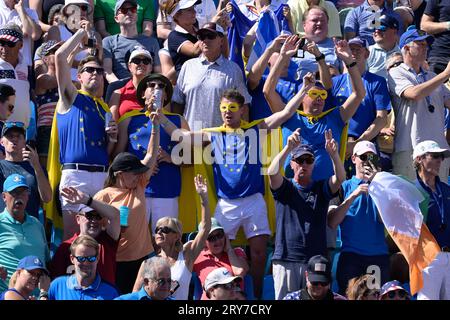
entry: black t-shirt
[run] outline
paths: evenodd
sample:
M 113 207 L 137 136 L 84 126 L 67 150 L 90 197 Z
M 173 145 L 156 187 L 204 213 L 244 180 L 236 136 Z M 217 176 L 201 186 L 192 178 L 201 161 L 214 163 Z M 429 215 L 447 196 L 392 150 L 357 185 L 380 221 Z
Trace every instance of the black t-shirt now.
M 445 22 L 450 21 L 450 0 L 428 0 L 426 6 L 424 14 L 434 17 L 434 22 Z M 435 40 L 431 47 L 430 57 L 440 57 L 444 58 L 450 56 L 450 31 L 445 31 L 434 35 Z
M 327 215 L 329 202 L 333 197 L 327 180 L 314 181 L 308 188 L 304 188 L 298 185 L 294 185 L 293 181 L 285 178 L 280 188 L 272 191 L 276 204 L 276 234 L 274 254 L 272 260 L 278 260 L 305 263 L 314 255 L 322 255 L 326 256 L 327 252 L 326 231 Z
M 182 65 L 188 60 L 194 58 L 183 54 L 179 51 L 181 46 L 184 42 L 189 41 L 194 44 L 199 40 L 194 36 L 188 33 L 184 33 L 174 30 L 169 34 L 168 39 L 168 44 L 169 52 L 175 67 L 177 74 L 181 69 Z
M 42 14 L 41 21 L 45 23 L 46 24 L 48 24 L 48 18 L 49 12 L 54 5 L 60 4 L 64 5 L 64 1 L 62 0 L 44 0 L 42 3 Z
M 421 4 L 414 12 L 414 24 L 415 24 L 417 29 L 419 30 L 421 29 L 420 27 L 421 19 L 423 15 L 424 11 L 426 7 L 427 2 L 424 0 Z
M 7 177 L 12 174 L 19 174 L 25 177 L 27 182 L 28 186 L 30 186 L 30 191 L 28 203 L 26 208 L 26 212 L 30 215 L 38 218 L 39 214 L 40 201 L 40 197 L 38 189 L 38 185 L 34 169 L 28 161 L 17 162 L 13 162 L 5 160 L 0 160 L 0 186 L 2 186 Z M 3 211 L 5 208 L 5 204 L 2 197 L 0 203 L 0 211 Z

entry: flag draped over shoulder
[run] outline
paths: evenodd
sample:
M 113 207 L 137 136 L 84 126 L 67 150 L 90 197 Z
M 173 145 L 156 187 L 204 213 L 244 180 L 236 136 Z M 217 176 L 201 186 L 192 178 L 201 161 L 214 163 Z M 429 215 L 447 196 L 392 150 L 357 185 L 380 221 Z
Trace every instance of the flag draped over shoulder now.
M 242 51 L 243 41 L 246 35 L 251 28 L 255 22 L 247 18 L 240 10 L 238 6 L 234 0 L 228 2 L 232 5 L 233 9 L 230 15 L 230 21 L 232 24 L 228 31 L 228 40 L 230 49 L 230 60 L 236 63 L 244 71 L 244 64 L 242 56 Z
M 388 232 L 406 259 L 409 265 L 411 294 L 417 293 L 423 286 L 423 279 L 422 272 L 435 258 L 440 251 L 440 247 L 424 222 L 423 216 L 420 210 L 420 204 L 424 199 L 423 195 L 414 184 L 400 177 L 384 172 L 380 172 L 374 178 L 369 187 L 369 193 L 377 207 L 383 222 Z

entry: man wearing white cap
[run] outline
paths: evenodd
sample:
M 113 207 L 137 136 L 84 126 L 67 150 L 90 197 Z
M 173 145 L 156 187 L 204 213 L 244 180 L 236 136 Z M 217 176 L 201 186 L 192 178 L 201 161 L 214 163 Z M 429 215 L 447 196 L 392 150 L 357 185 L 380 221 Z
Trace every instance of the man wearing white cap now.
M 230 271 L 223 267 L 216 269 L 209 273 L 205 280 L 204 290 L 205 290 L 207 297 L 211 300 L 237 300 L 235 295 L 239 288 L 238 283 L 243 279 L 240 277 L 231 275 Z
M 120 27 L 120 33 L 105 37 L 102 43 L 104 50 L 104 58 L 103 65 L 106 75 L 106 80 L 110 83 L 122 79 L 128 79 L 131 75 L 128 66 L 129 56 L 136 46 L 145 48 L 152 54 L 153 66 L 153 72 L 157 73 L 161 72 L 160 62 L 158 52 L 160 48 L 156 39 L 147 35 L 138 33 L 138 14 L 136 10 L 138 6 L 135 0 L 121 0 L 116 3 L 115 10 L 115 21 Z
M 336 276 L 339 287 L 339 293 L 345 294 L 348 282 L 352 278 L 368 273 L 368 267 L 374 265 L 380 268 L 381 279 L 377 279 L 379 284 L 387 282 L 389 275 L 389 261 L 388 250 L 384 234 L 384 226 L 379 216 L 377 207 L 368 193 L 369 184 L 378 172 L 378 160 L 377 151 L 374 144 L 368 141 L 360 141 L 355 145 L 351 159 L 355 167 L 356 173 L 352 178 L 343 182 L 340 193 L 342 203 L 336 208 L 330 210 L 327 220 L 328 226 L 334 229 L 340 226 L 341 231 L 342 247 L 336 272 Z
M 427 226 L 438 243 L 442 250 L 431 264 L 423 270 L 424 287 L 418 294 L 418 300 L 431 300 L 450 299 L 450 277 L 448 276 L 450 268 L 449 260 L 450 254 L 450 186 L 440 180 L 439 175 L 440 168 L 444 159 L 450 157 L 450 150 L 447 148 L 443 148 L 437 143 L 431 140 L 427 140 L 415 145 L 413 156 L 413 161 L 417 174 L 416 185 L 421 189 L 426 191 L 429 195 L 428 212 L 426 219 Z

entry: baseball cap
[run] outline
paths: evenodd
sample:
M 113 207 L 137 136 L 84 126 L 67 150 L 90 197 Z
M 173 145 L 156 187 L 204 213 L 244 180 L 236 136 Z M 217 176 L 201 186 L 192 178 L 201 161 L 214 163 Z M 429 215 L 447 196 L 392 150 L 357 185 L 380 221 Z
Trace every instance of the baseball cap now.
M 445 158 L 450 157 L 450 151 L 449 149 L 441 148 L 437 142 L 430 140 L 426 140 L 417 144 L 414 148 L 413 155 L 413 159 L 414 159 L 427 153 L 443 153 Z
M 399 42 L 399 47 L 402 48 L 409 43 L 413 41 L 417 41 L 426 40 L 429 46 L 430 45 L 434 42 L 434 37 L 421 30 L 417 30 L 414 25 L 413 28 L 409 27 L 401 36 Z
M 189 8 L 193 6 L 201 3 L 201 0 L 182 0 L 178 2 L 178 3 L 170 14 L 171 17 L 175 17 L 173 16 L 180 10 Z
M 310 258 L 308 262 L 307 270 L 308 274 L 308 282 L 322 282 L 331 283 L 331 266 L 329 262 L 325 257 L 320 255 L 317 255 Z
M 206 291 L 207 291 L 211 288 L 217 285 L 226 284 L 230 283 L 237 279 L 241 282 L 242 278 L 238 276 L 233 276 L 230 272 L 229 270 L 224 267 L 222 267 L 214 270 L 209 273 L 205 280 L 204 289 Z
M 42 269 L 44 271 L 48 274 L 48 271 L 41 260 L 36 256 L 32 255 L 30 255 L 25 257 L 20 260 L 16 269 L 17 270 L 23 269 L 28 270 Z
M 379 20 L 380 24 L 379 26 L 375 27 L 376 30 L 380 30 L 384 31 L 386 28 L 390 28 L 398 30 L 399 28 L 399 23 L 397 19 L 390 15 L 382 15 Z
M 314 152 L 311 146 L 306 144 L 302 144 L 298 146 L 291 151 L 291 159 L 294 160 L 305 154 L 308 154 L 314 157 Z
M 210 234 L 216 230 L 220 230 L 218 229 L 224 230 L 224 229 L 219 223 L 216 218 L 212 217 L 211 220 L 211 229 L 209 233 Z M 200 223 L 198 226 L 198 227 L 199 232 L 202 228 Z
M 126 152 L 122 152 L 117 155 L 114 159 L 109 169 L 113 172 L 121 171 L 128 172 L 136 173 L 137 174 L 147 172 L 150 168 L 144 165 L 136 155 Z
M 8 24 L 1 27 L 0 28 L 0 39 L 2 40 L 6 40 L 11 42 L 16 43 L 23 40 L 23 33 L 20 27 L 14 24 Z
M 48 41 L 43 43 L 36 51 L 37 51 L 39 56 L 41 57 L 46 56 L 54 49 L 60 46 L 61 46 L 62 43 L 54 40 L 50 40 Z
M 224 34 L 224 30 L 221 26 L 216 23 L 212 22 L 208 22 L 202 26 L 202 28 L 197 31 L 197 35 L 199 35 L 202 33 L 208 32 L 212 32 L 218 34 L 219 36 L 223 36 Z
M 133 51 L 132 51 L 128 60 L 129 63 L 133 58 L 134 58 L 138 56 L 144 56 L 148 58 L 152 61 L 153 61 L 153 59 L 150 52 L 144 48 L 139 46 L 136 46 Z
M 114 12 L 116 16 L 118 11 L 121 8 L 124 3 L 128 2 L 134 5 L 135 6 L 137 6 L 137 4 L 136 0 L 118 0 L 115 5 L 115 7 Z
M 353 153 L 355 155 L 361 155 L 367 152 L 371 152 L 375 154 L 377 154 L 376 148 L 374 144 L 372 142 L 365 140 L 364 141 L 360 141 L 354 146 Z
M 65 0 L 64 6 L 62 7 L 61 12 L 62 14 L 66 15 L 66 13 L 65 12 L 69 5 L 86 5 L 88 9 L 87 14 L 89 14 L 91 13 L 93 8 L 92 7 L 88 0 Z
M 391 291 L 400 290 L 402 290 L 408 293 L 407 290 L 405 290 L 399 281 L 395 280 L 387 282 L 383 285 L 380 291 L 380 298 L 384 295 Z
M 25 130 L 25 126 L 23 122 L 14 122 L 8 121 L 3 124 L 1 135 L 3 136 L 10 130 L 15 129 L 21 131 L 25 137 L 26 132 Z
M 161 74 L 157 73 L 153 73 L 145 77 L 140 81 L 136 91 L 136 97 L 138 101 L 141 106 L 145 106 L 145 99 L 143 98 L 142 97 L 147 87 L 147 84 L 149 81 L 156 80 L 160 81 L 166 84 L 165 88 L 166 98 L 166 99 L 163 104 L 166 105 L 170 100 L 172 96 L 173 92 L 173 88 L 172 84 L 168 78 Z
M 4 182 L 3 187 L 3 192 L 10 192 L 20 187 L 25 187 L 29 189 L 26 179 L 24 176 L 17 174 L 13 174 L 8 176 Z
M 364 48 L 368 49 L 369 47 L 368 42 L 364 39 L 359 37 L 355 37 L 348 41 L 348 43 L 349 45 L 354 44 L 362 46 Z

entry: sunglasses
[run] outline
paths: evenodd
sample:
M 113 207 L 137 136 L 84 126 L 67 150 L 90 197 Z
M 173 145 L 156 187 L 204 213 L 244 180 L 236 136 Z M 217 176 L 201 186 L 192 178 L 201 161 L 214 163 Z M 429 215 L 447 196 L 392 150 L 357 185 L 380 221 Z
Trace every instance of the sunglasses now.
M 393 69 L 391 68 L 397 67 L 403 63 L 402 61 L 398 61 L 392 64 L 392 65 L 388 67 L 388 70 Z
M 213 40 L 217 38 L 218 36 L 217 34 L 213 33 L 204 33 L 200 34 L 196 37 L 201 41 L 203 41 L 207 39 L 209 40 Z
M 102 220 L 102 217 L 100 215 L 89 212 L 87 212 L 81 215 L 87 219 L 90 220 L 98 220 L 96 221 Z
M 148 58 L 134 58 L 130 61 L 133 63 L 137 65 L 139 65 L 141 63 L 145 64 L 143 65 L 148 65 L 153 62 Z
M 316 281 L 314 282 L 310 282 L 312 286 L 320 286 L 324 287 L 329 285 L 329 283 L 327 282 L 322 282 Z
M 13 122 L 9 121 L 9 122 L 4 123 L 4 126 L 7 128 L 11 128 L 15 127 L 24 128 L 24 126 L 25 126 L 23 122 Z M 12 105 L 9 105 L 9 109 L 12 111 L 13 108 L 14 110 L 14 106 Z M 12 106 L 12 108 L 10 107 Z
M 223 112 L 231 111 L 232 112 L 236 112 L 240 109 L 240 105 L 239 104 L 234 102 L 235 103 L 221 103 L 220 106 L 220 111 Z
M 104 70 L 103 68 L 91 67 L 86 67 L 82 69 L 80 73 L 85 72 L 92 74 L 95 72 L 98 74 L 96 75 L 102 75 L 104 74 Z
M 378 159 L 378 156 L 373 154 L 361 154 L 363 155 L 358 155 L 358 156 L 361 160 L 365 162 L 366 161 L 370 161 L 374 162 L 375 160 L 375 163 Z
M 159 89 L 164 89 L 166 88 L 166 84 L 164 83 L 152 82 L 148 82 L 147 84 L 147 88 L 155 88 L 155 87 Z
M 10 48 L 12 48 L 16 46 L 16 43 L 14 42 L 2 40 L 0 40 L 0 46 L 4 47 L 7 46 Z
M 319 97 L 323 100 L 325 100 L 327 98 L 328 94 L 326 90 L 312 89 L 307 92 L 307 93 L 310 98 L 315 99 L 318 97 Z
M 427 153 L 428 156 L 434 159 L 439 159 L 443 160 L 445 159 L 444 154 L 440 153 Z
M 156 227 L 155 230 L 155 234 L 159 233 L 160 232 L 161 232 L 165 234 L 173 233 L 177 233 L 176 231 L 166 226 L 162 227 Z
M 83 257 L 85 256 L 73 256 L 75 257 L 77 261 L 81 263 L 86 262 L 86 261 L 91 263 L 96 261 L 97 260 L 97 256 L 89 256 Z
M 389 291 L 387 294 L 387 296 L 391 299 L 395 298 L 395 297 L 397 294 L 399 298 L 403 298 L 407 297 L 407 293 L 405 291 L 401 290 L 397 290 L 393 291 Z
M 88 6 L 86 5 L 78 5 L 78 6 L 81 10 L 85 12 L 88 11 Z
M 303 165 L 305 163 L 310 165 L 313 164 L 315 159 L 314 158 L 310 156 L 305 156 L 307 157 L 300 157 L 294 160 L 294 162 L 299 163 L 297 164 Z
M 167 284 L 168 284 L 170 287 L 172 283 L 172 279 L 170 278 L 161 278 L 157 279 L 151 279 L 156 282 L 158 286 L 163 286 Z
M 119 12 L 123 14 L 127 14 L 129 12 L 133 13 L 133 14 L 137 12 L 137 7 L 129 7 L 127 8 L 121 8 L 120 7 Z
M 376 31 L 380 31 L 385 32 L 387 29 L 387 27 L 383 25 L 378 26 L 380 27 L 375 28 Z
M 434 106 L 430 104 L 428 107 L 428 109 L 430 113 L 434 113 L 435 109 L 435 107 Z
M 220 287 L 226 290 L 234 290 L 237 286 L 238 285 L 234 282 L 230 282 L 232 283 L 222 284 L 220 284 L 215 287 Z
M 219 232 L 221 233 L 218 233 L 214 235 L 208 237 L 207 240 L 207 241 L 212 242 L 216 242 L 214 241 L 223 239 L 225 235 L 224 232 Z

